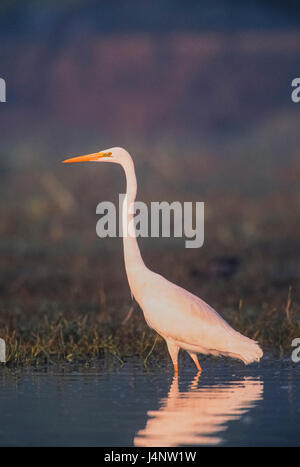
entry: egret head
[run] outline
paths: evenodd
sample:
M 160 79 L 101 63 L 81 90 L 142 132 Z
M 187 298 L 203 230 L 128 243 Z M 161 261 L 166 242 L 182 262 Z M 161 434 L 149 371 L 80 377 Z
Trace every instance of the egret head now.
M 89 154 L 70 158 L 63 161 L 63 163 L 84 162 L 88 161 L 97 162 L 109 162 L 121 164 L 127 160 L 129 155 L 125 149 L 118 147 L 114 147 L 112 148 L 106 149 L 99 152 Z

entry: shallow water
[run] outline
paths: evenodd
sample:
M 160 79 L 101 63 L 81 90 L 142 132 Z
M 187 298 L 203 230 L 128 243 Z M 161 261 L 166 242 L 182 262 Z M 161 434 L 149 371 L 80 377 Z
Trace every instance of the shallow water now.
M 266 446 L 300 446 L 300 364 L 294 364 L 289 360 L 274 360 L 265 358 L 263 362 L 245 367 L 237 361 L 206 359 L 203 363 L 203 374 L 198 376 L 189 362 L 182 362 L 178 378 L 173 378 L 169 367 L 144 369 L 140 361 L 130 360 L 122 367 L 104 369 L 101 362 L 92 363 L 88 368 L 55 366 L 39 369 L 10 369 L 0 366 L 0 446 L 183 446 L 187 445 Z

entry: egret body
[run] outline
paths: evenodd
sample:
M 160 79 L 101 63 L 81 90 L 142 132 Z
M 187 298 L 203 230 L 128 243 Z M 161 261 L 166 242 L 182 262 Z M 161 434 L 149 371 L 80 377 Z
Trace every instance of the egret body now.
M 263 354 L 262 350 L 255 341 L 244 336 L 232 328 L 217 312 L 201 299 L 186 290 L 147 268 L 142 259 L 135 234 L 126 235 L 128 225 L 133 225 L 133 210 L 129 208 L 135 201 L 137 189 L 136 177 L 133 161 L 129 153 L 122 148 L 115 147 L 97 153 L 66 159 L 64 163 L 91 161 L 117 163 L 123 167 L 126 177 L 126 195 L 123 202 L 122 211 L 123 240 L 125 267 L 131 293 L 143 311 L 146 323 L 165 339 L 174 367 L 174 372 L 178 373 L 178 354 L 180 347 L 188 352 L 200 372 L 201 370 L 196 353 L 229 356 L 241 360 L 246 364 L 260 360 Z

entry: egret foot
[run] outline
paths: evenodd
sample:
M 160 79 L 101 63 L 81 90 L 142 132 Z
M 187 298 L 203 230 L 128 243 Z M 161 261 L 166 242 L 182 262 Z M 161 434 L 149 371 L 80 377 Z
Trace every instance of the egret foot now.
M 174 367 L 174 374 L 177 375 L 178 375 L 178 355 L 179 347 L 171 340 L 166 340 L 167 345 L 170 356 Z
M 194 362 L 197 368 L 199 373 L 203 372 L 202 371 L 202 369 L 199 363 L 198 358 L 196 353 L 189 352 L 189 354 Z

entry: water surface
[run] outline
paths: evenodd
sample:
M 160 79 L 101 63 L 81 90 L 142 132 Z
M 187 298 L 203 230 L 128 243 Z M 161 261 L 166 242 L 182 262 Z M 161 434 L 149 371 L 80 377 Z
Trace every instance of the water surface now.
M 178 379 L 174 378 L 167 365 L 146 371 L 140 361 L 130 360 L 122 367 L 104 368 L 102 362 L 94 362 L 86 366 L 54 366 L 37 369 L 10 369 L 0 366 L 0 446 L 190 446 L 194 445 L 257 446 L 300 446 L 300 364 L 294 364 L 289 360 L 274 360 L 265 358 L 263 362 L 246 367 L 238 362 L 221 359 L 206 359 L 202 375 L 197 375 L 193 367 L 186 362 L 182 362 Z

